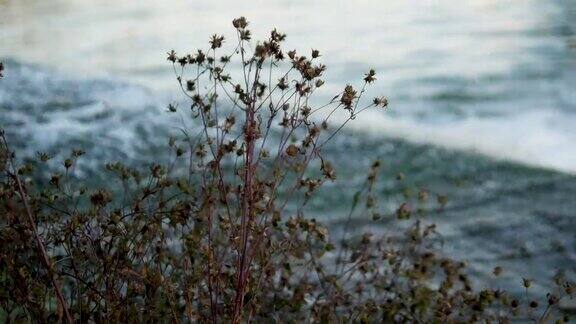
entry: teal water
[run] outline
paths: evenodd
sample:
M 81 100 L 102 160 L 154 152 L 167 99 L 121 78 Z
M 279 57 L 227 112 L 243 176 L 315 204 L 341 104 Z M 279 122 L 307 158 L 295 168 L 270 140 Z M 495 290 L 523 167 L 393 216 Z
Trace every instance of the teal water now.
M 204 44 L 213 32 L 231 33 L 230 19 L 243 14 L 252 22 L 256 36 L 264 36 L 273 26 L 289 34 L 287 46 L 308 51 L 311 47 L 320 49 L 327 68 L 327 91 L 338 89 L 348 81 L 359 80 L 363 72 L 373 66 L 380 72 L 373 92 L 388 95 L 392 110 L 365 114 L 348 127 L 341 140 L 328 149 L 327 154 L 336 164 L 339 180 L 312 203 L 313 212 L 339 230 L 354 190 L 363 179 L 359 172 L 377 158 L 383 161 L 383 172 L 378 190 L 383 210 L 390 212 L 401 202 L 406 187 L 423 188 L 450 197 L 444 212 L 436 213 L 432 205 L 426 217 L 440 225 L 445 252 L 470 262 L 471 270 L 480 280 L 479 287 L 489 282 L 492 267 L 502 264 L 506 269 L 503 287 L 520 289 L 520 277 L 549 278 L 559 269 L 576 270 L 576 201 L 576 25 L 576 3 L 572 1 L 469 1 L 456 5 L 451 1 L 260 1 L 245 3 L 214 1 L 202 4 L 184 1 L 56 1 L 0 1 L 0 57 L 7 63 L 6 79 L 0 83 L 0 124 L 22 151 L 31 156 L 37 151 L 62 152 L 71 147 L 82 147 L 88 152 L 82 175 L 99 182 L 101 161 L 129 159 L 143 165 L 159 155 L 170 131 L 180 123 L 163 112 L 167 103 L 180 98 L 164 53 L 172 48 L 186 52 Z M 386 219 L 376 224 L 366 219 L 353 219 L 353 229 L 379 231 L 390 226 Z M 535 288 L 545 291 L 550 283 L 538 280 Z M 407 176 L 402 184 L 393 179 L 399 171 Z

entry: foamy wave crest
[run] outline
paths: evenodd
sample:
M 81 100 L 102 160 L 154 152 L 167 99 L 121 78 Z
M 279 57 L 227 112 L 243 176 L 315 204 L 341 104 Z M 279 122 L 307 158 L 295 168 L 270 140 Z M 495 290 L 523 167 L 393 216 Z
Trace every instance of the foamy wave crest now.
M 547 109 L 538 111 L 534 110 L 522 112 L 514 115 L 487 118 L 473 117 L 462 120 L 440 124 L 433 124 L 404 117 L 391 117 L 379 112 L 369 112 L 358 117 L 357 122 L 350 124 L 353 129 L 405 139 L 411 142 L 432 144 L 450 149 L 470 151 L 488 156 L 493 158 L 511 161 L 531 166 L 546 168 L 576 174 L 576 132 L 573 127 L 576 123 L 576 118 L 564 112 Z

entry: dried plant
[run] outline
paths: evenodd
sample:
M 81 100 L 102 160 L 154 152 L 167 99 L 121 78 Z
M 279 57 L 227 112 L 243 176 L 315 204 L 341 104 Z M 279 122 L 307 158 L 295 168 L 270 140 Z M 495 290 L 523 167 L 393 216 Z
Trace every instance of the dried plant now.
M 184 55 L 168 52 L 179 86 L 190 102 L 191 126 L 180 128 L 181 136 L 169 138 L 170 162 L 165 165 L 153 163 L 147 171 L 139 171 L 119 162 L 106 164 L 110 179 L 105 188 L 88 188 L 74 176 L 83 151 L 74 149 L 59 169 L 46 176 L 49 154 L 38 153 L 38 163 L 16 167 L 5 139 L 0 150 L 0 225 L 0 318 L 10 321 L 165 322 L 434 322 L 507 321 L 517 316 L 544 323 L 557 314 L 554 306 L 566 295 L 572 295 L 573 283 L 560 276 L 556 279 L 559 291 L 548 296 L 548 306 L 538 313 L 538 304 L 519 302 L 500 290 L 474 291 L 464 270 L 465 264 L 444 256 L 436 247 L 436 226 L 424 222 L 408 201 L 400 206 L 393 217 L 406 226 L 383 233 L 346 233 L 335 239 L 318 221 L 305 215 L 307 205 L 323 184 L 336 180 L 336 172 L 321 150 L 339 134 L 343 127 L 366 109 L 387 108 L 387 98 L 364 99 L 365 89 L 377 79 L 375 70 L 367 71 L 358 89 L 349 84 L 321 105 L 314 96 L 324 84 L 322 77 L 327 67 L 319 62 L 320 52 L 314 49 L 308 56 L 281 48 L 286 36 L 274 29 L 267 40 L 252 45 L 247 20 L 242 17 L 232 21 L 237 35 L 229 53 L 224 50 L 227 40 L 217 34 L 210 38 L 207 50 Z M 350 206 L 349 221 L 353 215 L 381 220 L 374 188 L 381 165 L 375 161 Z M 167 112 L 178 113 L 182 108 L 170 103 Z M 334 121 L 341 110 L 347 116 L 339 122 Z M 426 191 L 418 199 L 427 200 Z

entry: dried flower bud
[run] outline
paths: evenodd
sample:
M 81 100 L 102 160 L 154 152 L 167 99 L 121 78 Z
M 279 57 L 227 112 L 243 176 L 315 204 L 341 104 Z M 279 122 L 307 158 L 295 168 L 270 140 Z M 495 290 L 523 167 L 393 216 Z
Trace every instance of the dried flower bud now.
M 188 80 L 186 83 L 186 87 L 187 91 L 191 92 L 195 90 L 195 82 L 191 80 Z
M 403 203 L 396 211 L 396 215 L 398 219 L 405 219 L 409 218 L 411 214 L 411 210 L 407 203 Z
M 167 60 L 173 63 L 175 63 L 177 59 L 176 52 L 173 50 L 172 50 L 166 54 L 168 54 Z
M 373 99 L 374 106 L 375 105 L 384 108 L 386 108 L 388 105 L 388 101 L 386 97 L 377 97 Z
M 502 272 L 502 268 L 501 266 L 497 266 L 493 269 L 493 273 L 495 276 L 499 276 Z
M 200 50 L 198 50 L 195 59 L 196 63 L 200 65 L 201 64 L 206 60 L 206 55 Z
M 344 104 L 347 109 L 351 109 L 352 107 L 353 102 L 356 97 L 357 92 L 351 85 L 347 85 L 345 88 L 340 100 L 342 104 Z
M 47 153 L 41 152 L 37 152 L 38 157 L 42 162 L 46 162 L 47 161 L 51 158 Z
M 248 22 L 244 16 L 237 18 L 233 20 L 233 26 L 238 29 L 243 29 L 247 27 L 248 26 Z
M 437 195 L 437 201 L 439 205 L 443 208 L 445 207 L 448 202 L 448 197 L 444 195 Z
M 549 294 L 548 297 L 548 303 L 550 306 L 554 305 L 558 303 L 559 299 L 557 296 Z
M 222 45 L 224 41 L 224 36 L 214 34 L 209 41 L 212 49 L 220 48 Z
M 60 177 L 60 175 L 54 174 L 56 175 L 52 175 L 50 180 L 50 184 L 51 184 L 56 187 L 60 186 L 59 185 Z
M 312 58 L 318 58 L 320 55 L 318 50 L 314 49 L 312 51 Z
M 112 201 L 112 196 L 106 191 L 102 189 L 100 189 L 90 196 L 90 200 L 93 205 L 101 207 L 105 206 L 107 204 Z
M 286 37 L 286 34 L 279 33 L 275 28 L 271 33 L 271 39 L 278 42 L 284 41 Z
M 286 80 L 286 78 L 280 78 L 278 84 L 278 88 L 283 91 L 287 89 L 288 88 L 288 84 Z
M 295 157 L 296 156 L 298 152 L 298 148 L 293 144 L 290 144 L 286 150 L 286 154 L 291 157 Z
M 72 156 L 76 158 L 77 158 L 85 154 L 85 151 L 84 151 L 80 149 L 73 149 L 72 152 Z
M 248 30 L 241 30 L 240 33 L 240 37 L 242 40 L 246 40 L 247 41 L 251 39 L 251 32 Z
M 364 81 L 367 83 L 372 83 L 376 80 L 375 75 L 376 73 L 374 69 L 372 69 L 367 73 L 365 75 Z

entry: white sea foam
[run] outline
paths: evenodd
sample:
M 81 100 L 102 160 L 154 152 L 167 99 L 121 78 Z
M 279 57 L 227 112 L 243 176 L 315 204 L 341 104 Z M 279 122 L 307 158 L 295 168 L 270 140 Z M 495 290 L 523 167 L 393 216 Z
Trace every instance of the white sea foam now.
M 418 121 L 405 117 L 391 117 L 378 111 L 367 113 L 358 117 L 355 123 L 350 123 L 353 129 L 405 139 L 411 142 L 431 144 L 450 149 L 471 151 L 498 159 L 508 160 L 528 165 L 561 171 L 576 174 L 576 132 L 573 128 L 576 122 L 575 117 L 552 109 L 544 109 L 536 111 L 528 111 L 509 116 L 487 118 L 471 117 L 464 120 L 439 124 Z

